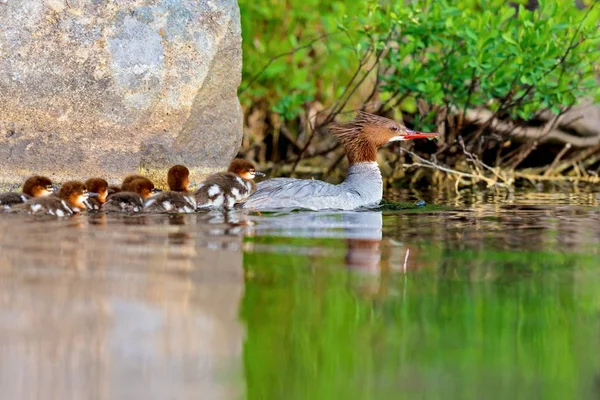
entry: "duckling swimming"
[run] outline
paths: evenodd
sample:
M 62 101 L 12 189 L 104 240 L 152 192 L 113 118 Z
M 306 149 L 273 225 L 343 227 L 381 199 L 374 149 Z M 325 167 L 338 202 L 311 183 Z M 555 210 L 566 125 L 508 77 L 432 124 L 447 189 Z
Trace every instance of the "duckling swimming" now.
M 115 193 L 117 193 L 121 191 L 121 187 L 119 186 L 114 185 L 110 185 L 109 187 L 108 185 L 108 190 L 107 195 L 109 196 Z
M 256 175 L 266 175 L 256 171 L 253 163 L 243 159 L 234 159 L 230 164 L 227 172 L 218 173 L 210 175 L 199 187 L 194 194 L 197 204 L 197 208 L 223 208 L 228 209 L 233 208 L 236 203 L 242 202 L 256 190 L 256 185 L 253 180 Z
M 108 194 L 109 185 L 107 181 L 101 178 L 89 178 L 85 183 L 88 189 L 90 197 L 86 201 L 86 205 L 89 210 L 98 211 L 101 207 L 106 201 Z
M 189 169 L 182 165 L 174 165 L 168 170 L 167 179 L 169 190 L 175 192 L 187 192 L 190 190 L 188 188 L 190 183 L 189 178 Z
M 153 182 L 149 179 L 143 176 L 139 175 L 130 175 L 125 178 L 122 183 L 121 188 L 121 192 L 135 192 L 134 187 L 136 181 L 141 181 L 145 182 L 145 188 L 151 187 L 151 194 L 155 191 L 155 186 Z
M 169 169 L 167 176 L 168 185 L 170 190 L 156 194 L 145 201 L 144 208 L 144 212 L 169 212 L 190 213 L 195 211 L 196 207 L 196 201 L 192 195 L 188 194 L 189 178 L 189 171 L 185 166 L 179 165 L 175 165 Z
M 24 203 L 33 198 L 48 196 L 54 192 L 52 182 L 49 178 L 42 176 L 32 176 L 25 181 L 22 188 L 22 193 L 12 192 L 4 193 L 0 194 L 0 209 L 8 209 L 14 205 Z
M 85 201 L 88 199 L 88 190 L 84 183 L 77 181 L 70 181 L 65 183 L 61 186 L 57 196 L 49 196 L 33 198 L 22 204 L 15 205 L 10 211 L 16 213 L 40 215 L 51 215 L 60 217 L 72 215 L 86 209 Z
M 144 200 L 152 196 L 155 192 L 154 184 L 146 178 L 142 177 L 140 178 L 131 180 L 124 185 L 123 186 L 124 191 L 113 194 L 108 197 L 106 202 L 102 205 L 101 209 L 106 212 L 133 213 L 141 212 L 143 210 Z

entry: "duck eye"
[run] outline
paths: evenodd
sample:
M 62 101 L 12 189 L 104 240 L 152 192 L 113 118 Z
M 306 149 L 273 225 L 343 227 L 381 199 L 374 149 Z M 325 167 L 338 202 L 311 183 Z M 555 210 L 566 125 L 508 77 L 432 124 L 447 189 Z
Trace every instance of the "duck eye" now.
M 394 132 L 400 131 L 399 130 L 399 128 L 398 127 L 394 125 L 395 126 L 393 126 L 389 129 Z

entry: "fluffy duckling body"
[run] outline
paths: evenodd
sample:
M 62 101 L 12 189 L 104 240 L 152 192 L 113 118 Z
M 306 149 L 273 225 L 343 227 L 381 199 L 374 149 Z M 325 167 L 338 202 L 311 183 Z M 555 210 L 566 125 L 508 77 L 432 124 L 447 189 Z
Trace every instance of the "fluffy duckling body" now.
M 108 197 L 106 202 L 102 205 L 101 209 L 106 212 L 133 213 L 137 213 L 143 211 L 144 201 L 155 193 L 154 184 L 146 178 L 142 177 L 128 182 L 123 186 L 124 191 L 113 194 Z
M 12 192 L 4 193 L 0 194 L 0 209 L 8 209 L 17 204 L 21 204 L 26 202 L 32 198 L 44 197 L 52 194 L 54 190 L 52 182 L 49 178 L 42 176 L 32 176 L 25 181 L 22 188 L 22 193 Z
M 108 185 L 108 193 L 107 195 L 109 196 L 113 194 L 117 193 L 121 191 L 121 187 L 119 186 L 114 185 L 110 185 L 109 187 Z
M 49 196 L 33 198 L 29 200 L 25 203 L 14 206 L 10 211 L 16 213 L 39 215 L 51 215 L 60 217 L 72 215 L 86 209 L 85 201 L 88 199 L 88 190 L 84 183 L 77 181 L 70 181 L 65 183 L 61 186 L 57 196 Z
M 196 202 L 193 196 L 188 194 L 189 178 L 189 171 L 185 166 L 179 165 L 175 165 L 169 169 L 167 176 L 168 185 L 170 190 L 159 193 L 154 195 L 145 201 L 144 208 L 144 212 L 167 212 L 190 213 L 195 211 L 196 207 Z
M 170 191 L 166 191 L 157 194 L 151 197 L 144 203 L 144 212 L 167 212 L 190 213 L 194 212 L 196 208 L 196 200 L 191 196 L 183 193 Z
M 90 197 L 86 200 L 86 205 L 89 211 L 97 211 L 101 209 L 102 205 L 106 202 L 108 194 L 108 190 L 109 186 L 106 180 L 99 178 L 89 178 L 85 183 L 88 189 Z M 91 197 L 92 195 L 96 197 Z
M 241 159 L 234 159 L 231 163 L 227 172 L 213 174 L 208 177 L 199 187 L 194 194 L 197 204 L 197 208 L 222 208 L 229 209 L 234 207 L 237 203 L 242 202 L 256 190 L 256 185 L 253 180 L 256 175 L 265 175 L 255 171 L 255 167 L 253 163 L 249 161 Z
M 0 194 L 0 210 L 2 209 L 6 210 L 10 208 L 15 205 L 27 202 L 31 197 L 27 194 L 15 192 L 9 192 Z

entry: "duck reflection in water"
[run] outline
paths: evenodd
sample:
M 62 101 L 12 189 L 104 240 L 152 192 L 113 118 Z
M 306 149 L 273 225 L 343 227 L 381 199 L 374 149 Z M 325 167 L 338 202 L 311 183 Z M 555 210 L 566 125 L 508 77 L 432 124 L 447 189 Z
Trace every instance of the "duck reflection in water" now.
M 418 260 L 418 248 L 383 237 L 383 216 L 381 211 L 349 211 L 347 212 L 317 212 L 282 213 L 274 214 L 272 218 L 256 217 L 257 224 L 254 228 L 258 236 L 272 236 L 319 239 L 323 238 L 344 239 L 345 247 L 344 262 L 348 270 L 352 272 L 348 278 L 355 291 L 371 296 L 386 292 L 387 281 L 391 275 L 403 273 L 420 267 L 414 260 Z M 280 245 L 248 244 L 248 246 L 264 248 L 268 251 L 278 252 L 282 250 Z M 318 253 L 322 248 L 312 248 L 305 251 Z
M 169 244 L 177 246 L 182 246 L 188 244 L 190 241 L 190 236 L 188 232 L 182 231 L 175 232 L 169 232 L 168 237 Z M 185 215 L 181 214 L 173 214 L 168 216 L 168 224 L 175 226 L 181 226 L 186 225 Z

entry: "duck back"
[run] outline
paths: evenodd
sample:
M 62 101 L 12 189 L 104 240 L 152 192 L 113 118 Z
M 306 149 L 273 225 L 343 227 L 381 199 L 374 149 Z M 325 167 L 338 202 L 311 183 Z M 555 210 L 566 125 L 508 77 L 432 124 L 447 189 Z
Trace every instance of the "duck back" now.
M 0 210 L 10 208 L 15 205 L 24 203 L 31 199 L 31 196 L 21 193 L 13 192 L 4 193 L 0 194 Z
M 196 207 L 196 203 L 193 197 L 180 192 L 170 191 L 165 191 L 152 196 L 144 202 L 144 212 L 156 212 L 160 213 L 165 212 L 190 213 L 194 211 Z
M 76 211 L 68 205 L 66 201 L 57 197 L 47 196 L 48 197 L 34 198 L 30 199 L 25 203 L 16 205 L 10 209 L 11 213 L 38 215 L 49 215 L 61 217 L 73 215 Z
M 143 211 L 143 201 L 140 195 L 136 193 L 132 192 L 118 192 L 108 197 L 106 203 L 103 204 L 101 209 L 106 212 L 113 213 L 137 213 Z

